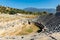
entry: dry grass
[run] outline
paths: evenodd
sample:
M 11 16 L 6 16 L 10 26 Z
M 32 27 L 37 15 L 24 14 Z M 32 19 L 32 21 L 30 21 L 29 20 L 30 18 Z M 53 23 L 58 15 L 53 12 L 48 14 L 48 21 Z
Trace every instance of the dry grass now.
M 21 32 L 16 35 L 25 35 L 36 32 L 39 28 L 33 24 L 28 25 L 30 24 L 25 24 L 27 25 L 23 25 L 25 26 L 23 27 Z
M 26 16 L 25 15 L 24 16 L 22 15 L 22 16 L 19 16 L 19 15 L 9 15 L 9 14 L 2 14 L 0 15 L 0 27 L 3 27 L 3 28 L 7 26 L 7 24 L 12 25 L 14 21 L 14 23 L 17 23 L 14 26 L 10 26 L 8 28 L 1 33 L 0 33 L 0 35 L 5 36 L 9 35 L 9 36 L 14 36 L 14 35 L 25 35 L 35 32 L 38 30 L 38 27 L 36 27 L 33 23 L 29 24 L 27 23 L 27 20 L 26 20 L 26 23 L 21 23 L 21 22 L 19 22 L 19 20 L 24 20 L 22 21 L 23 22 L 25 19 L 27 19 L 27 18 L 35 18 L 37 15 L 34 16 L 34 15 L 31 15 L 29 16 L 29 15 L 26 15 Z M 19 25 L 19 24 L 21 24 Z M 22 17 L 23 16 L 23 17 Z M 9 23 L 8 23 L 9 22 Z M 3 30 L 3 29 L 2 30 Z

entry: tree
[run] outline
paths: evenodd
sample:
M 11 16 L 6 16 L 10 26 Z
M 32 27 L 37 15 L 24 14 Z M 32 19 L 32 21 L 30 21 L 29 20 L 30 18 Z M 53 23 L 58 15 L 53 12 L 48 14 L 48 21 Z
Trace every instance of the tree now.
M 53 13 L 49 13 L 49 15 L 53 15 Z
M 16 14 L 16 12 L 12 10 L 8 13 L 11 14 Z
M 45 11 L 42 13 L 47 14 L 47 12 Z
M 29 14 L 32 14 L 32 12 L 29 12 Z

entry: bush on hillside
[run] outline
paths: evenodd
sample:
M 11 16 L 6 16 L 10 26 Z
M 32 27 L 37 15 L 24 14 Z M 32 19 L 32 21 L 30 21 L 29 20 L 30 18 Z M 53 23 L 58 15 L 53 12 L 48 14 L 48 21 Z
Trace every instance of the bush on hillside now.
M 12 10 L 8 13 L 11 14 L 16 14 L 16 12 Z

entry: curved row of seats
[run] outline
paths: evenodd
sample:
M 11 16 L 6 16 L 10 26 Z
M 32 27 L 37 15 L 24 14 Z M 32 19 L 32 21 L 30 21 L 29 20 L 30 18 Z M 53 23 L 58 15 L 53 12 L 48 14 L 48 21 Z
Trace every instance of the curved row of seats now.
M 43 15 L 45 16 L 40 16 L 37 20 L 38 22 L 42 22 L 49 30 L 47 31 L 51 32 L 49 31 L 55 32 L 59 32 L 60 30 L 60 25 L 59 27 L 60 23 L 60 16 L 50 15 Z

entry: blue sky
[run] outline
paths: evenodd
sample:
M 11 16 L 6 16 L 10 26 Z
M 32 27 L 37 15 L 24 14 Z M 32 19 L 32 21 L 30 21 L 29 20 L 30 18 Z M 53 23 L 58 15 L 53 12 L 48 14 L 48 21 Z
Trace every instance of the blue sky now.
M 29 7 L 40 8 L 56 8 L 57 5 L 60 4 L 60 0 L 0 0 L 0 5 L 4 6 L 8 6 L 9 7 L 22 9 Z

